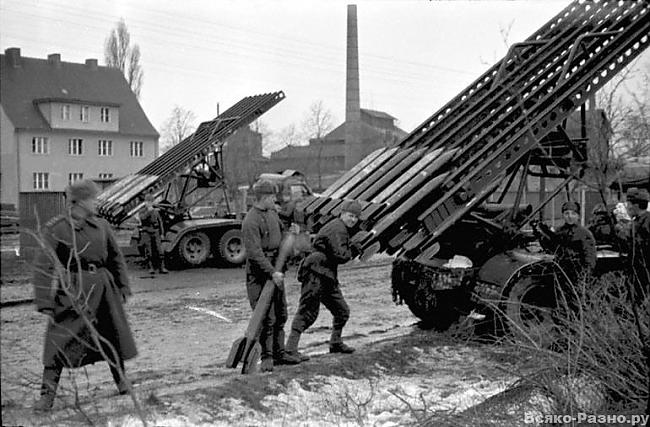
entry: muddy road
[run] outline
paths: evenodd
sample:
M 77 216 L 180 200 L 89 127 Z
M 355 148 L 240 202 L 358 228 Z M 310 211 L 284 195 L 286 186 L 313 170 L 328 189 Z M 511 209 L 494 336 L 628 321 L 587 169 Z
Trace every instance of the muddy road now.
M 405 306 L 397 306 L 392 301 L 390 285 L 390 260 L 384 257 L 365 264 L 351 263 L 340 270 L 343 292 L 351 309 L 351 318 L 344 331 L 344 341 L 358 349 L 353 355 L 329 355 L 327 347 L 332 316 L 322 306 L 319 320 L 302 336 L 300 350 L 311 356 L 311 360 L 298 366 L 279 366 L 273 373 L 244 375 L 223 366 L 232 342 L 243 334 L 251 313 L 245 290 L 243 269 L 208 268 L 172 271 L 169 275 L 150 277 L 133 265 L 130 270 L 134 294 L 126 306 L 139 351 L 138 357 L 126 363 L 127 376 L 133 381 L 137 398 L 152 425 L 402 425 L 421 422 L 434 413 L 462 411 L 505 389 L 513 380 L 511 355 L 504 349 L 472 343 L 462 324 L 443 334 L 419 329 L 416 319 Z M 38 394 L 41 368 L 40 360 L 45 319 L 28 304 L 1 308 L 2 411 L 3 425 L 62 425 L 94 423 L 116 425 L 138 425 L 133 403 L 128 396 L 118 396 L 106 365 L 99 363 L 80 370 L 65 371 L 53 412 L 47 416 L 34 416 L 30 408 Z M 29 296 L 30 290 L 24 267 L 9 274 L 3 273 L 2 300 Z M 297 307 L 300 285 L 295 278 L 295 270 L 289 270 L 286 283 L 290 322 Z M 229 319 L 230 323 L 195 309 L 212 310 Z

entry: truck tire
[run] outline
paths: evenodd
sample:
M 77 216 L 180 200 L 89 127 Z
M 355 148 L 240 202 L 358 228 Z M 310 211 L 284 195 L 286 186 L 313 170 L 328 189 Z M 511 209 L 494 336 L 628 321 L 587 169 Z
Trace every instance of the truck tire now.
M 183 236 L 180 241 L 178 247 L 178 253 L 181 260 L 188 265 L 194 265 L 194 266 L 203 264 L 207 259 L 210 253 L 210 248 L 211 246 L 209 237 L 204 232 L 190 232 Z
M 231 229 L 227 231 L 220 237 L 218 245 L 219 255 L 225 263 L 231 266 L 237 266 L 241 265 L 245 262 L 246 256 L 242 235 L 240 230 L 236 229 Z
M 534 344 L 542 348 L 549 348 L 557 338 L 557 333 L 554 315 L 557 309 L 557 304 L 554 290 L 529 276 L 523 276 L 515 282 L 508 294 L 502 313 L 505 317 L 504 324 L 508 332 L 513 339 L 527 345 Z
M 406 303 L 412 313 L 421 320 L 420 326 L 426 329 L 434 329 L 438 331 L 445 331 L 460 318 L 460 313 L 455 306 L 458 299 L 462 297 L 457 290 L 436 290 L 431 282 L 425 280 L 423 272 L 427 267 L 411 260 L 398 259 L 393 262 L 392 283 L 394 294 L 394 300 Z

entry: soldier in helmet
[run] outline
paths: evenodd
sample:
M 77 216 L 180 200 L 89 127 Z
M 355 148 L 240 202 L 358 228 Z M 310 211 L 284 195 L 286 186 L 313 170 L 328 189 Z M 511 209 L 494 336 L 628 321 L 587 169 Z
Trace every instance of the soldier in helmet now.
M 596 266 L 596 247 L 595 240 L 591 232 L 579 224 L 580 205 L 573 201 L 567 201 L 562 206 L 562 212 L 565 223 L 554 232 L 542 223 L 535 227 L 543 247 L 547 250 L 555 254 L 557 262 L 572 281 L 581 278 L 587 278 L 593 274 Z
M 275 364 L 298 364 L 300 360 L 289 355 L 285 352 L 284 341 L 284 326 L 288 317 L 286 298 L 284 287 L 284 272 L 276 269 L 275 263 L 282 238 L 282 225 L 275 206 L 276 198 L 275 186 L 267 181 L 258 181 L 253 187 L 255 202 L 247 214 L 242 224 L 242 235 L 247 256 L 246 265 L 246 284 L 249 301 L 253 311 L 267 281 L 272 280 L 276 286 L 271 305 L 267 314 L 263 321 L 259 339 L 261 346 L 261 372 L 272 372 Z
M 333 314 L 333 324 L 329 347 L 330 353 L 353 353 L 355 349 L 342 342 L 342 331 L 350 316 L 350 311 L 341 291 L 337 275 L 338 265 L 348 261 L 358 254 L 358 250 L 350 241 L 350 229 L 356 226 L 361 212 L 361 207 L 357 201 L 345 201 L 340 216 L 327 224 L 319 231 L 313 243 L 313 252 L 305 258 L 298 272 L 298 278 L 302 285 L 299 307 L 292 323 L 290 335 L 287 340 L 287 353 L 308 361 L 309 357 L 298 352 L 298 346 L 301 334 L 316 321 L 321 303 Z
M 145 249 L 145 255 L 149 268 L 151 274 L 155 274 L 157 268 L 161 274 L 169 273 L 165 266 L 164 257 L 164 253 L 162 247 L 162 236 L 164 233 L 163 222 L 159 210 L 153 206 L 154 198 L 152 194 L 145 195 L 145 208 L 140 214 L 141 229 L 142 231 L 141 235 Z
M 35 411 L 49 411 L 52 407 L 63 368 L 77 368 L 103 360 L 110 361 L 109 367 L 121 395 L 129 392 L 124 377 L 124 361 L 134 357 L 137 353 L 135 343 L 122 305 L 131 294 L 126 265 L 108 222 L 95 216 L 95 200 L 98 190 L 93 181 L 85 180 L 70 185 L 66 190 L 67 213 L 54 218 L 43 228 L 44 248 L 36 260 L 33 280 L 36 309 L 48 317 L 43 356 L 44 369 L 40 397 L 34 407 Z M 100 350 L 93 338 L 88 323 L 95 325 L 95 331 L 103 338 Z
M 632 221 L 626 224 L 617 224 L 619 235 L 622 239 L 622 243 L 628 254 L 630 272 L 634 280 L 638 301 L 650 293 L 650 267 L 649 263 L 650 255 L 650 212 L 647 210 L 650 197 L 646 189 L 630 188 L 626 194 L 626 207 Z

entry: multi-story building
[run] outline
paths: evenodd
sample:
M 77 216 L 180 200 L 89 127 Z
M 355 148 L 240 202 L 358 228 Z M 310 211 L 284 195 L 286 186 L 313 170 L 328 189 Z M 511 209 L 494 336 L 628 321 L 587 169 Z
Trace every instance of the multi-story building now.
M 47 216 L 60 210 L 61 195 L 68 184 L 79 179 L 103 180 L 120 177 L 139 170 L 158 155 L 158 133 L 148 119 L 121 72 L 117 69 L 99 66 L 96 59 L 87 59 L 84 64 L 63 62 L 58 54 L 50 54 L 47 59 L 22 57 L 19 48 L 8 48 L 0 58 L 0 133 L 1 157 L 0 186 L 2 203 L 15 204 L 24 219 L 32 216 L 35 205 Z

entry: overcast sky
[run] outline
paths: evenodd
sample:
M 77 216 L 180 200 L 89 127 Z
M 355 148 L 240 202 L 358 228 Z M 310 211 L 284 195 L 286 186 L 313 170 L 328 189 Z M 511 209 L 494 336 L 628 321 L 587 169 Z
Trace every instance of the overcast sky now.
M 285 92 L 286 98 L 261 118 L 275 132 L 293 123 L 299 127 L 311 103 L 321 100 L 340 124 L 345 116 L 345 70 L 347 5 L 352 1 L 326 0 L 231 1 L 221 0 L 99 0 L 95 1 L 49 0 L 0 0 L 0 44 L 2 48 L 20 47 L 23 56 L 45 58 L 51 53 L 60 53 L 63 61 L 82 62 L 88 58 L 96 58 L 103 64 L 103 47 L 106 38 L 119 19 L 124 18 L 134 43 L 140 44 L 144 74 L 141 104 L 152 123 L 158 130 L 175 105 L 192 110 L 200 122 L 216 116 L 218 102 L 221 112 L 245 96 L 281 90 Z M 361 99 L 361 107 L 385 111 L 398 119 L 400 127 L 409 132 L 433 113 L 505 54 L 504 32 L 510 44 L 525 39 L 568 4 L 568 0 L 476 1 L 438 1 L 377 0 L 357 2 Z

